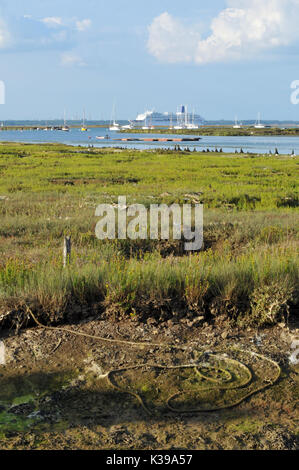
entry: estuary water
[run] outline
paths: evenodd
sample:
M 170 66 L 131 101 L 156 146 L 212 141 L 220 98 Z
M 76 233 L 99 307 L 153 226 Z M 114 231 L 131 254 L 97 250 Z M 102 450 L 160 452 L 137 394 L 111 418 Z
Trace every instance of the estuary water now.
M 91 128 L 86 132 L 73 128 L 69 132 L 65 132 L 56 130 L 26 130 L 0 131 L 0 142 L 47 143 L 59 143 L 77 146 L 112 147 L 147 149 L 156 148 L 172 148 L 179 145 L 182 149 L 188 147 L 191 149 L 212 151 L 216 149 L 231 153 L 243 149 L 244 153 L 254 153 L 265 154 L 270 152 L 274 153 L 277 147 L 279 154 L 291 154 L 293 150 L 297 156 L 299 153 L 299 137 L 275 136 L 259 137 L 203 136 L 199 142 L 125 142 L 120 140 L 126 138 L 130 139 L 151 138 L 178 138 L 195 137 L 194 135 L 186 136 L 187 135 L 145 134 L 127 133 L 123 134 L 118 132 L 110 131 L 104 128 Z M 198 135 L 200 137 L 200 129 Z M 96 139 L 100 137 L 103 139 Z

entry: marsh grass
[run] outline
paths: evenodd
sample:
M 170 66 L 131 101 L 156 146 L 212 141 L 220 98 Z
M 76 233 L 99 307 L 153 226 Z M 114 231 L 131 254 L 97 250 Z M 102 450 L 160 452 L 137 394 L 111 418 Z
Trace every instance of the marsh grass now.
M 242 156 L 194 153 L 188 155 L 172 152 L 148 152 L 79 149 L 56 145 L 34 145 L 6 144 L 0 146 L 0 323 L 6 326 L 13 322 L 18 327 L 29 321 L 27 307 L 38 314 L 43 321 L 55 323 L 87 317 L 91 315 L 109 315 L 117 319 L 129 316 L 143 321 L 151 317 L 160 321 L 183 316 L 195 317 L 199 315 L 212 319 L 221 315 L 236 323 L 263 325 L 275 323 L 298 306 L 298 211 L 295 202 L 298 198 L 298 158 L 284 157 Z M 137 202 L 142 204 L 201 202 L 205 203 L 204 246 L 200 253 L 185 254 L 179 241 L 98 241 L 95 236 L 95 208 L 102 202 L 116 203 L 119 195 L 127 195 L 128 203 Z M 62 269 L 62 248 L 64 235 L 71 235 L 73 243 L 72 264 L 66 269 Z M 276 305 L 271 307 L 270 297 Z
M 63 321 L 73 306 L 80 306 L 88 309 L 96 307 L 98 315 L 107 311 L 119 320 L 125 315 L 136 315 L 141 321 L 153 316 L 158 320 L 170 319 L 179 310 L 181 316 L 189 315 L 194 316 L 201 314 L 207 317 L 218 315 L 228 315 L 233 320 L 243 319 L 245 323 L 250 323 L 251 304 L 255 301 L 258 289 L 274 286 L 284 286 L 287 297 L 282 304 L 291 303 L 298 299 L 299 274 L 298 269 L 298 256 L 294 256 L 293 246 L 262 248 L 257 254 L 254 249 L 233 258 L 229 253 L 214 252 L 210 250 L 190 256 L 178 257 L 171 256 L 164 258 L 157 252 L 150 253 L 142 259 L 127 259 L 116 252 L 108 259 L 96 257 L 83 263 L 79 258 L 67 269 L 63 269 L 57 260 L 53 258 L 52 262 L 27 266 L 15 260 L 7 262 L 0 270 L 0 291 L 2 307 L 16 309 L 28 306 L 41 314 L 43 318 L 49 321 Z M 253 316 L 252 321 L 262 324 L 274 322 L 279 319 L 279 298 L 275 316 Z M 279 289 L 272 288 L 273 300 Z
M 211 126 L 205 125 L 196 130 L 188 129 L 180 129 L 180 130 L 164 128 L 150 130 L 138 129 L 133 130 L 135 133 L 148 134 L 175 134 L 180 135 L 185 134 L 185 135 L 208 136 L 280 136 L 280 135 L 287 136 L 298 136 L 299 132 L 298 128 L 282 128 L 274 127 L 259 129 L 257 129 L 252 126 L 243 126 L 239 129 L 235 129 L 231 126 Z M 131 130 L 122 130 L 121 133 L 131 133 Z

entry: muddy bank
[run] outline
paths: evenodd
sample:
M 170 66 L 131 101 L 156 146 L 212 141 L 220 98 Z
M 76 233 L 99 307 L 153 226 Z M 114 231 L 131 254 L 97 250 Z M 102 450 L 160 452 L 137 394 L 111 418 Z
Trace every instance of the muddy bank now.
M 297 324 L 279 326 L 259 331 L 250 328 L 243 330 L 222 325 L 194 325 L 189 321 L 156 325 L 141 325 L 131 321 L 116 323 L 89 319 L 84 323 L 69 325 L 68 329 L 91 336 L 77 336 L 65 331 L 34 328 L 21 331 L 19 336 L 12 332 L 1 332 L 2 362 L 0 369 L 0 449 L 274 449 L 295 449 L 298 445 L 298 431 L 296 427 L 298 394 L 298 368 L 296 350 L 299 333 Z M 232 408 L 195 412 L 194 408 L 207 409 L 209 404 L 219 409 L 223 403 L 228 405 L 254 389 L 258 390 Z M 252 376 L 251 382 L 247 384 L 245 369 L 236 368 L 226 362 L 230 358 L 246 365 Z M 267 359 L 273 360 L 282 369 L 278 380 L 272 385 L 275 369 Z M 205 378 L 198 379 L 193 370 L 184 368 L 186 364 L 197 366 Z M 244 382 L 239 389 L 225 390 L 232 380 Z M 118 344 L 98 340 L 94 336 L 120 340 Z M 221 391 L 214 389 L 213 380 L 222 383 Z M 113 369 L 118 371 L 107 381 L 107 372 Z M 259 384 L 268 382 L 270 386 L 258 391 Z M 144 347 L 124 343 L 125 341 L 143 343 Z M 166 406 L 171 394 L 173 399 L 170 403 L 173 410 Z M 215 363 L 215 354 L 222 359 Z M 213 369 L 206 367 L 212 363 Z M 261 355 L 264 359 L 250 353 Z

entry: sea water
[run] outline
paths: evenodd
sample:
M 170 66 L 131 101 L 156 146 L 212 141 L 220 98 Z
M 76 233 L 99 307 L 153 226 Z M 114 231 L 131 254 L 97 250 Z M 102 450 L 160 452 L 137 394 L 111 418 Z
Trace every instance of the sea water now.
M 118 132 L 110 131 L 104 128 L 92 128 L 85 132 L 73 128 L 68 132 L 53 130 L 24 130 L 0 131 L 0 142 L 47 143 L 59 143 L 78 146 L 111 147 L 134 148 L 142 149 L 161 148 L 173 148 L 179 145 L 182 149 L 187 147 L 191 149 L 213 151 L 217 149 L 227 153 L 233 153 L 242 149 L 245 153 L 249 153 L 268 154 L 270 150 L 273 154 L 277 148 L 279 154 L 291 154 L 293 150 L 297 156 L 299 153 L 299 137 L 279 136 L 241 136 L 203 136 L 199 142 L 127 142 L 120 141 L 123 138 L 133 139 L 148 138 L 177 138 L 196 137 L 193 135 L 153 134 L 141 134 L 127 133 L 123 134 Z M 105 138 L 99 141 L 96 136 Z M 197 135 L 200 136 L 200 129 Z

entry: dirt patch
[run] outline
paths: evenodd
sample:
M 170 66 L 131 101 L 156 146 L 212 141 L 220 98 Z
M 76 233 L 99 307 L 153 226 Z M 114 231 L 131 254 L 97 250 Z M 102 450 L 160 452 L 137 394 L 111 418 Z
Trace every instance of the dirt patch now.
M 1 449 L 257 449 L 295 449 L 298 444 L 298 432 L 296 427 L 298 392 L 298 365 L 290 363 L 290 355 L 295 353 L 291 346 L 299 334 L 296 324 L 288 328 L 282 325 L 258 332 L 253 329 L 241 330 L 206 324 L 196 327 L 185 321 L 155 325 L 141 325 L 130 321 L 114 324 L 107 320 L 90 320 L 66 327 L 80 333 L 125 341 L 146 343 L 137 347 L 123 343 L 105 343 L 90 337 L 74 335 L 64 331 L 36 328 L 24 330 L 17 337 L 12 333 L 2 333 L 6 362 L 0 369 L 0 421 Z M 227 385 L 232 380 L 225 370 L 241 382 L 241 393 L 246 393 L 248 386 L 255 387 L 262 381 L 271 381 L 275 372 L 270 364 L 250 355 L 248 351 L 261 355 L 278 363 L 281 369 L 281 375 L 275 384 L 249 396 L 237 406 L 210 412 L 192 412 L 193 408 L 203 408 L 211 401 L 218 406 L 230 402 L 240 391 L 234 390 L 198 390 L 198 379 L 193 368 L 183 368 L 185 364 L 198 365 L 201 353 L 206 353 L 207 362 L 215 368 L 209 369 L 203 361 L 199 370 L 206 377 L 199 382 L 203 388 L 215 387 L 207 378 Z M 225 366 L 225 357 L 231 357 L 248 367 L 253 377 L 252 385 L 247 385 L 245 369 Z M 171 402 L 174 412 L 165 405 L 170 396 L 182 391 L 189 393 L 174 396 Z M 112 379 L 116 387 L 107 380 L 107 372 L 116 369 Z M 190 413 L 181 410 L 189 406 Z M 212 353 L 220 355 L 217 361 Z M 144 408 L 137 395 L 142 397 Z M 180 389 L 183 377 L 185 385 Z M 236 352 L 236 348 L 246 353 Z
M 138 184 L 141 180 L 139 178 L 129 177 L 123 177 L 121 176 L 109 177 L 106 176 L 102 178 L 68 178 L 70 179 L 64 178 L 51 178 L 47 180 L 55 185 L 76 186 L 87 185 L 91 184 L 95 185 L 96 184 L 100 184 L 104 186 L 113 185 Z

